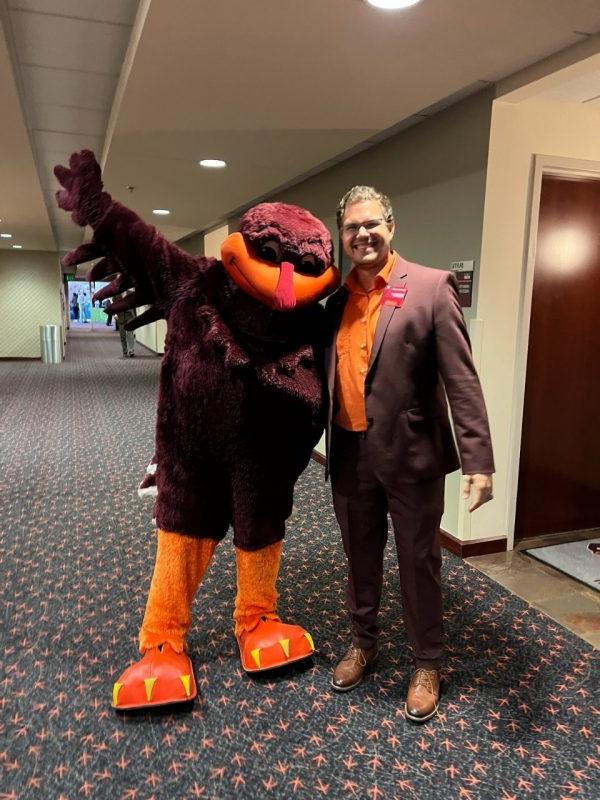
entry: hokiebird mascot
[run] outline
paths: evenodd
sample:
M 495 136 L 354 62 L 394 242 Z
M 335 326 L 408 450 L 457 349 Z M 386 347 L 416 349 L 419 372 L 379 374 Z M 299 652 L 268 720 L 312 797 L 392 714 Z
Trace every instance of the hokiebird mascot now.
M 220 259 L 189 256 L 103 190 L 100 168 L 90 150 L 71 155 L 69 167 L 57 166 L 54 171 L 63 189 L 57 193 L 58 206 L 71 213 L 76 224 L 93 228 L 93 240 L 66 255 L 63 264 L 70 265 L 101 258 L 90 271 L 89 280 L 112 279 L 95 299 L 126 295 L 107 308 L 114 313 L 129 307 L 149 306 L 131 328 L 165 317 L 168 327 L 160 378 L 156 436 L 157 532 L 156 561 L 138 642 L 143 658 L 125 670 L 113 687 L 113 707 L 130 709 L 190 700 L 198 693 L 186 645 L 193 599 L 217 545 L 232 524 L 237 568 L 237 591 L 234 614 L 236 636 L 243 668 L 248 672 L 262 671 L 306 658 L 314 652 L 313 638 L 301 626 L 283 623 L 278 616 L 276 587 L 286 520 L 291 513 L 294 484 L 306 465 L 323 428 L 323 385 L 317 352 L 323 309 L 317 301 L 337 287 L 340 275 L 332 263 L 332 238 L 323 224 L 303 208 L 281 203 L 264 203 L 251 208 L 241 219 L 240 232 L 231 234 L 223 244 Z

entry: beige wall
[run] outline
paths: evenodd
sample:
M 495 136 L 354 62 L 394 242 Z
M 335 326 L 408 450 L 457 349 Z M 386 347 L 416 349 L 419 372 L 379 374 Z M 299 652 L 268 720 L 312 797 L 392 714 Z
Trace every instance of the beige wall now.
M 522 398 L 519 394 L 518 357 L 524 345 L 518 338 L 520 308 L 523 295 L 528 239 L 528 221 L 534 154 L 600 161 L 600 108 L 589 105 L 572 105 L 531 101 L 518 104 L 496 100 L 493 109 L 482 246 L 482 262 L 478 309 L 482 324 L 480 371 L 489 410 L 496 460 L 495 499 L 471 518 L 471 534 L 473 538 L 501 534 L 510 536 L 515 497 L 514 475 L 517 467 L 519 430 L 514 430 L 519 423 Z
M 204 255 L 208 258 L 215 258 L 220 259 L 221 244 L 227 237 L 229 233 L 229 225 L 226 223 L 204 233 Z
M 479 331 L 481 326 L 477 318 L 477 297 L 487 158 L 493 90 L 489 89 L 471 97 L 376 146 L 270 199 L 293 203 L 307 207 L 328 225 L 337 243 L 335 208 L 342 193 L 354 184 L 371 184 L 391 196 L 396 219 L 395 248 L 405 257 L 416 262 L 447 269 L 454 260 L 471 259 L 476 261 L 473 309 L 466 309 L 465 316 L 469 324 L 476 357 L 479 351 Z M 465 529 L 460 492 L 460 475 L 456 472 L 446 480 L 446 510 L 442 523 L 443 529 L 465 538 L 470 535 Z M 318 452 L 324 453 L 324 439 L 317 446 Z
M 182 239 L 177 240 L 176 244 L 182 249 L 193 255 L 200 256 L 204 256 L 204 234 L 201 232 L 196 232 Z
M 166 335 L 166 321 L 161 319 L 156 322 L 145 325 L 135 331 L 136 340 L 154 352 L 160 354 L 164 353 L 164 343 Z M 148 307 L 138 308 L 138 315 L 140 315 Z
M 63 327 L 60 295 L 62 291 L 62 273 L 57 254 L 48 252 L 0 250 L 0 358 L 40 358 L 40 347 L 39 326 L 43 324 L 55 324 Z

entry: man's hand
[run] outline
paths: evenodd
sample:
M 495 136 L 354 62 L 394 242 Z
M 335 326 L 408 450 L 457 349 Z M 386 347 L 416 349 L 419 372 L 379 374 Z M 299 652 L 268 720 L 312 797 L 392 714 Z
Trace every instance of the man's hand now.
M 470 475 L 466 474 L 463 477 L 463 489 L 462 496 L 466 501 L 470 496 L 472 500 L 468 510 L 472 512 L 493 498 L 493 481 L 491 475 L 479 474 L 474 474 Z

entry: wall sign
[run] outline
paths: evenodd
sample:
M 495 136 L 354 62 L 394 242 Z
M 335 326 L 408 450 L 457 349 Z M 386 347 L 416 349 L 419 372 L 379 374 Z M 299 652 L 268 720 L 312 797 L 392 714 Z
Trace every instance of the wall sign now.
M 472 293 L 474 269 L 474 260 L 453 261 L 450 266 L 455 275 L 458 285 L 459 299 L 461 307 L 471 307 L 472 303 Z

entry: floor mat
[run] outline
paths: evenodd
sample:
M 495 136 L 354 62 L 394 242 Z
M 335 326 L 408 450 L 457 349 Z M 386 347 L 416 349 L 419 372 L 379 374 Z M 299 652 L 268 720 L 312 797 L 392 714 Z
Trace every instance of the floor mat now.
M 600 538 L 586 540 L 524 550 L 530 556 L 551 566 L 600 592 Z

